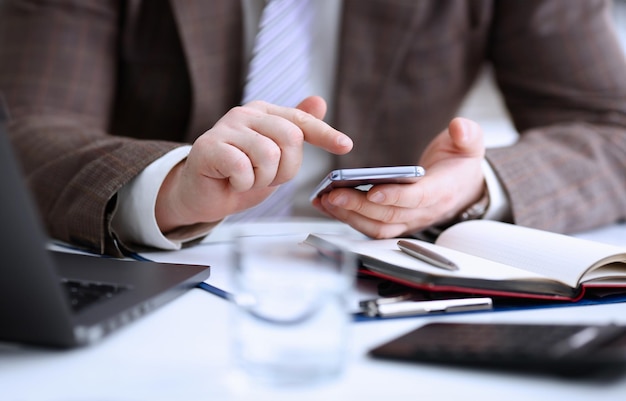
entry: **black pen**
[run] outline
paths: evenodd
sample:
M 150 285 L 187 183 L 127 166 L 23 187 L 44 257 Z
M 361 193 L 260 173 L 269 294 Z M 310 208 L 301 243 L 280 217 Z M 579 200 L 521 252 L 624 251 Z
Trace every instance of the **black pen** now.
M 398 248 L 409 255 L 426 262 L 434 266 L 453 271 L 458 270 L 458 266 L 453 262 L 442 256 L 411 241 L 405 240 L 399 240 L 397 243 Z

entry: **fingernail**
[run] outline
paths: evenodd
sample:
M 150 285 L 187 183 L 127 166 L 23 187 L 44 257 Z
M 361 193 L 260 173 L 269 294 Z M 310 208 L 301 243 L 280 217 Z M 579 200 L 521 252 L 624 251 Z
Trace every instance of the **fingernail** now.
M 347 204 L 347 197 L 344 195 L 340 195 L 335 198 L 331 200 L 329 198 L 330 203 L 336 206 L 340 206 L 341 207 Z
M 381 192 L 380 191 L 374 193 L 369 196 L 369 200 L 372 202 L 377 203 L 382 203 L 385 199 L 385 195 Z
M 473 123 L 469 121 L 464 120 L 463 123 L 463 137 L 465 141 L 467 141 L 471 139 L 474 133 L 474 129 L 475 127 Z
M 348 136 L 344 135 L 340 135 L 337 139 L 337 144 L 341 146 L 341 147 L 345 147 L 352 146 L 352 141 Z

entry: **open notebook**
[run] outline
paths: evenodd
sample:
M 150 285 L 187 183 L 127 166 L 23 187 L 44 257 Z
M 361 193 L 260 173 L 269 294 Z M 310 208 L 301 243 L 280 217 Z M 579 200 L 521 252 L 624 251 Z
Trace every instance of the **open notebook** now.
M 500 222 L 484 220 L 474 220 L 457 224 L 444 231 L 433 244 L 415 239 L 406 239 L 443 256 L 457 265 L 459 270 L 446 270 L 408 255 L 400 250 L 397 239 L 374 240 L 370 239 L 349 239 L 336 236 L 311 234 L 306 240 L 313 245 L 320 247 L 329 242 L 349 250 L 358 255 L 364 272 L 414 287 L 431 291 L 452 291 L 487 295 L 561 300 L 578 300 L 589 290 L 609 289 L 626 294 L 626 248 Z

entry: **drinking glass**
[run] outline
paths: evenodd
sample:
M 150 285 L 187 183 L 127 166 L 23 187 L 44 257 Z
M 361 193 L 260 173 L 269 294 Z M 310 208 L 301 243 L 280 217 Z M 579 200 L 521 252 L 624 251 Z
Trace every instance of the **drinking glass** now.
M 320 382 L 337 377 L 344 368 L 348 346 L 350 317 L 348 304 L 353 288 L 355 269 L 354 258 L 337 248 L 331 247 L 321 250 L 302 242 L 307 235 L 286 233 L 260 235 L 238 232 L 232 240 L 232 299 L 235 306 L 232 325 L 232 344 L 236 364 L 249 378 L 263 383 L 281 385 L 294 385 Z

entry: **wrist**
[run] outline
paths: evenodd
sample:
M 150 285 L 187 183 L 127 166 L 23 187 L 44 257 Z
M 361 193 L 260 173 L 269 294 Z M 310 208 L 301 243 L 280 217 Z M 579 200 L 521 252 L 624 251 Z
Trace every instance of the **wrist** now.
M 489 192 L 485 184 L 483 187 L 483 191 L 480 198 L 475 202 L 465 209 L 459 213 L 450 225 L 458 223 L 464 221 L 471 220 L 480 219 L 484 217 L 489 207 L 490 200 Z
M 433 241 L 447 228 L 453 225 L 464 221 L 480 219 L 484 217 L 489 207 L 490 201 L 489 191 L 486 185 L 483 185 L 483 190 L 478 200 L 476 201 L 460 212 L 454 217 L 443 222 L 432 226 L 426 229 L 417 235 L 420 238 Z
M 175 187 L 180 180 L 180 175 L 184 162 L 183 160 L 171 169 L 163 181 L 158 193 L 155 206 L 155 215 L 157 224 L 161 232 L 165 234 L 179 227 L 190 224 L 185 222 L 184 218 L 180 213 L 181 208 L 177 207 L 176 194 L 178 193 Z

